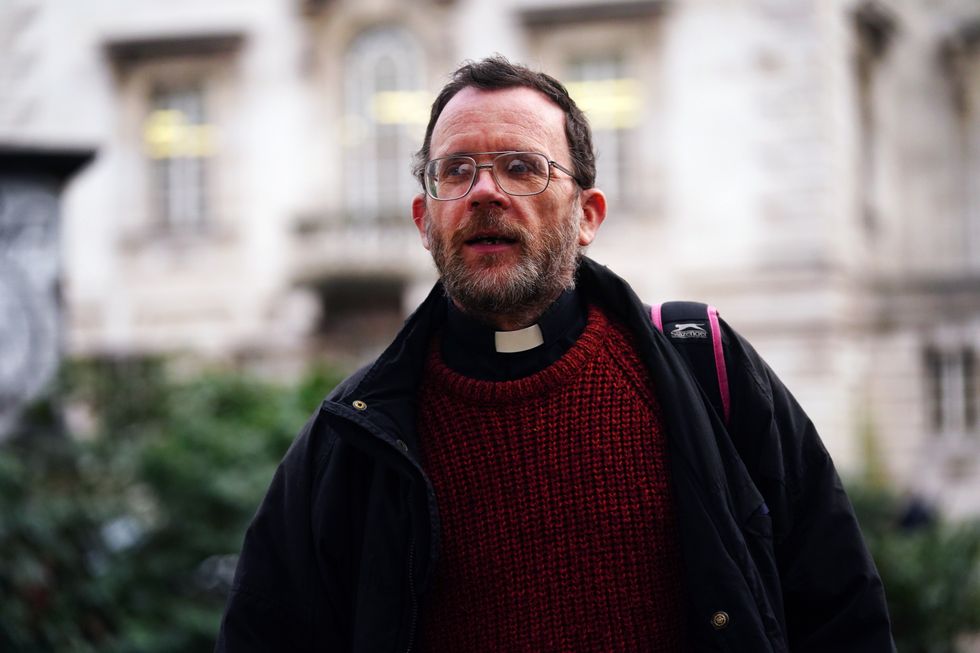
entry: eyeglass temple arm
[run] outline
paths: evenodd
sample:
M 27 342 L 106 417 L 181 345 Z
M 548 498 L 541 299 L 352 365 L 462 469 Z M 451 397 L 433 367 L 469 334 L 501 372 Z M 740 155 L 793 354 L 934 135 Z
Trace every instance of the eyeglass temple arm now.
M 549 164 L 560 170 L 569 176 L 581 186 L 581 183 L 575 173 L 553 160 L 549 160 Z

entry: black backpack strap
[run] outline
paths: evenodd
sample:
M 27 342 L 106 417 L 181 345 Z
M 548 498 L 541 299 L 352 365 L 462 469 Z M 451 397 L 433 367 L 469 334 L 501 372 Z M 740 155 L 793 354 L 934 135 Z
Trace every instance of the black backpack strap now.
M 730 390 L 717 309 L 704 303 L 681 301 L 674 301 L 650 306 L 650 317 L 657 329 L 664 333 L 692 370 L 698 382 L 707 395 L 712 405 L 728 426 L 730 418 Z

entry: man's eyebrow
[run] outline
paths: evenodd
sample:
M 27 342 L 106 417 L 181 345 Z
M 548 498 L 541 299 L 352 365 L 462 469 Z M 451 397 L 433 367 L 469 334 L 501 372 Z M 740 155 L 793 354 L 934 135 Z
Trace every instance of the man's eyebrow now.
M 512 149 L 508 149 L 510 150 L 483 152 L 459 151 L 450 152 L 442 155 L 436 158 L 463 156 L 467 156 L 471 157 L 475 156 L 492 155 L 505 154 L 519 152 L 528 152 L 534 150 Z

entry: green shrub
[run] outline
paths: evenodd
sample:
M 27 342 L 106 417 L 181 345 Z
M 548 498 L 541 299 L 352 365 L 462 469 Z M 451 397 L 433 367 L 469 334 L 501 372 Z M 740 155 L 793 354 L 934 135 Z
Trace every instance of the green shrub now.
M 66 369 L 60 398 L 72 412 L 90 417 L 85 433 L 65 434 L 56 410 L 41 405 L 31 411 L 22 432 L 0 449 L 0 602 L 0 651 L 18 651 L 179 653 L 211 651 L 243 534 L 285 450 L 323 396 L 340 379 L 336 373 L 321 369 L 294 387 L 282 387 L 232 373 L 212 373 L 180 381 L 173 381 L 160 361 L 78 363 Z
M 889 491 L 856 485 L 848 489 L 885 588 L 897 647 L 901 653 L 955 653 L 960 638 L 980 632 L 980 522 L 948 523 L 937 516 L 908 527 L 901 526 L 910 504 Z

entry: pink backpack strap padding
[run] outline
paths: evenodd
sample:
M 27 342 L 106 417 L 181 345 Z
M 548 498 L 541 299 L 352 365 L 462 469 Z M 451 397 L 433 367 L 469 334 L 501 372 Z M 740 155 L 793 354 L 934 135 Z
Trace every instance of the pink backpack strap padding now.
M 708 305 L 706 309 L 711 335 L 714 362 L 724 422 L 727 426 L 730 421 L 730 389 L 728 379 L 727 368 L 724 353 L 718 312 L 715 307 Z M 664 333 L 662 310 L 662 303 L 650 305 L 650 319 L 659 332 Z
M 651 314 L 651 319 L 654 324 L 659 331 L 663 333 L 663 328 L 661 312 L 661 308 L 662 304 L 658 303 L 651 306 L 650 312 Z
M 719 391 L 722 403 L 725 424 L 728 424 L 730 419 L 730 393 L 727 370 L 722 343 L 721 332 L 719 322 L 718 312 L 716 308 L 709 305 L 707 311 L 711 329 L 711 334 Z

